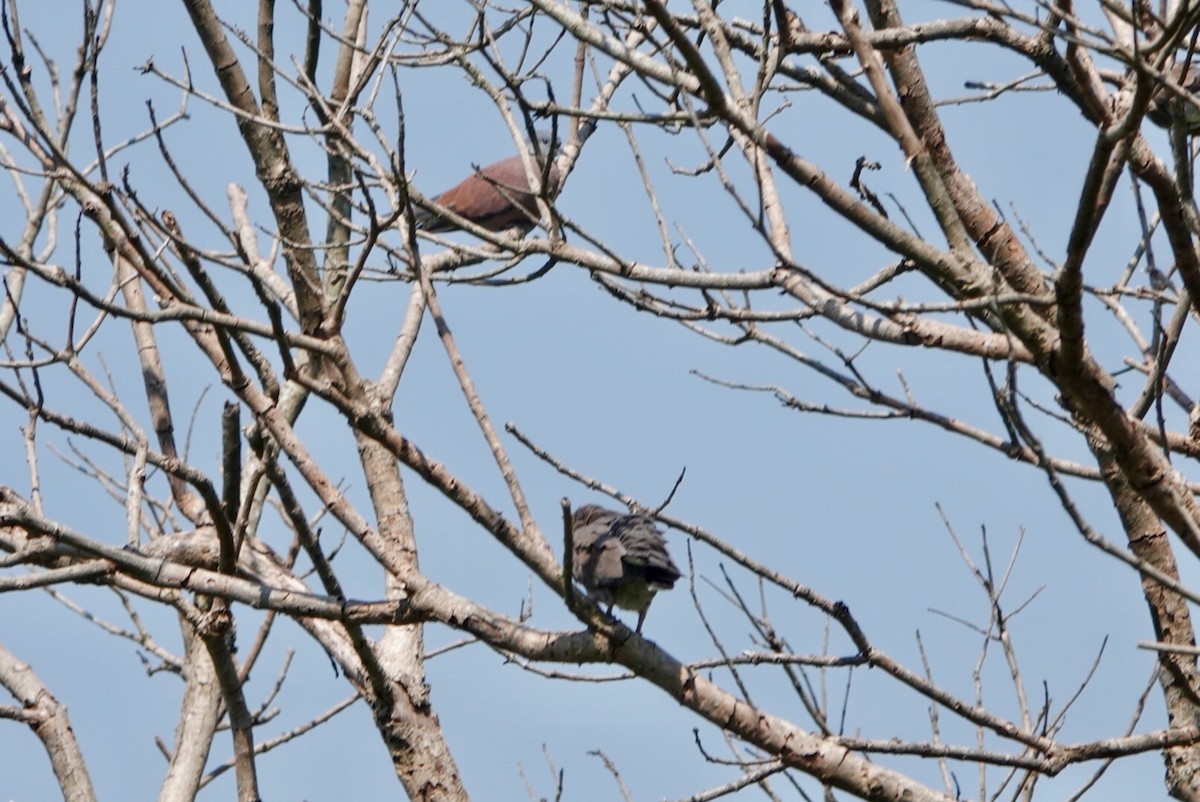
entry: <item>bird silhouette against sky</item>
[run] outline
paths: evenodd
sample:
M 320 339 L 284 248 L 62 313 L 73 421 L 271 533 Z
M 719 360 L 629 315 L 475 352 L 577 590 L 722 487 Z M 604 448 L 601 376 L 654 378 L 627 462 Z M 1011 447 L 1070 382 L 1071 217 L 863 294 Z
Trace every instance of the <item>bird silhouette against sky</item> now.
M 574 548 L 572 558 L 574 578 L 581 583 L 594 603 L 606 605 L 610 615 L 613 605 L 639 613 L 635 631 L 640 633 L 651 601 L 658 591 L 671 589 L 682 575 L 668 553 L 664 535 L 648 516 L 616 512 L 594 505 L 586 505 L 576 510 L 573 516 Z

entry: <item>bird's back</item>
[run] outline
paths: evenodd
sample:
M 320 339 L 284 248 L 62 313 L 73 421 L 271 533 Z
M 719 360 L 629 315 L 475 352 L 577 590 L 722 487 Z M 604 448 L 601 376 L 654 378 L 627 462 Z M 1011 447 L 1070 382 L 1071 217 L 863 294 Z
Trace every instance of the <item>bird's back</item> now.
M 619 541 L 612 537 L 612 527 L 621 515 L 594 505 L 586 505 L 575 511 L 573 518 L 574 552 L 573 557 L 573 576 L 590 592 L 596 591 L 599 587 L 619 578 L 623 571 L 621 564 L 621 549 Z
M 1158 87 L 1147 108 L 1146 116 L 1154 123 L 1169 129 L 1177 113 L 1182 116 L 1185 130 L 1192 134 L 1200 131 L 1200 111 L 1193 102 L 1181 97 L 1166 87 Z M 1200 64 L 1183 62 L 1175 64 L 1166 76 L 1171 82 L 1180 86 L 1184 93 L 1193 97 L 1200 93 Z
M 624 550 L 622 557 L 627 573 L 635 573 L 657 590 L 671 589 L 680 577 L 680 572 L 667 551 L 665 537 L 650 518 L 640 515 L 626 515 L 618 518 L 612 525 L 611 535 L 619 540 Z
M 513 156 L 478 170 L 458 184 L 434 198 L 434 202 L 489 230 L 498 231 L 517 225 L 531 225 L 538 216 L 537 203 L 523 159 L 519 156 Z M 450 231 L 458 226 L 423 209 L 418 216 L 419 227 L 432 232 Z M 553 196 L 558 190 L 559 172 L 556 164 L 551 164 L 548 177 L 548 193 Z M 532 168 L 541 171 L 541 162 L 536 158 L 531 158 Z
M 593 505 L 586 505 L 576 511 L 572 520 L 574 543 L 572 557 L 574 578 L 583 585 L 594 602 L 607 605 L 609 614 L 613 606 L 639 612 L 635 631 L 640 633 L 651 601 L 658 591 L 670 589 L 681 575 L 667 551 L 665 537 L 650 518 L 642 515 L 619 513 Z
M 650 518 L 642 515 L 619 513 L 593 505 L 586 505 L 577 510 L 573 518 L 574 539 L 573 574 L 590 592 L 614 588 L 624 583 L 643 583 L 652 591 L 670 589 L 681 575 L 667 551 L 665 537 Z

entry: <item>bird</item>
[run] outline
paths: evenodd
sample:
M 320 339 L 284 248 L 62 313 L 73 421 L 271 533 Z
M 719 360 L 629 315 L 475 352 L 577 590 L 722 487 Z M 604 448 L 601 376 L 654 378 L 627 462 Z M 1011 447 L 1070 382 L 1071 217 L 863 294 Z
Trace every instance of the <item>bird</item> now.
M 433 198 L 433 202 L 490 231 L 498 232 L 520 226 L 526 231 L 531 230 L 540 216 L 536 200 L 537 196 L 521 155 L 515 155 L 482 168 L 476 168 L 472 174 L 458 184 Z M 432 210 L 414 209 L 417 228 L 429 232 L 446 232 L 459 229 L 459 225 Z M 553 198 L 560 188 L 561 174 L 558 165 L 552 161 L 548 172 L 544 171 L 544 159 L 530 154 L 530 164 L 537 173 L 537 180 L 545 180 L 547 196 Z
M 1175 64 L 1166 74 L 1166 79 L 1178 86 L 1194 100 L 1185 99 L 1176 92 L 1164 87 L 1158 87 L 1147 108 L 1146 116 L 1155 124 L 1169 129 L 1177 114 L 1181 113 L 1185 131 L 1192 134 L 1200 133 L 1200 109 L 1194 101 L 1200 90 L 1200 66 L 1186 61 Z
M 580 507 L 573 515 L 573 576 L 587 590 L 589 599 L 598 604 L 605 604 L 610 615 L 614 605 L 639 612 L 635 631 L 640 633 L 651 601 L 658 591 L 671 589 L 682 575 L 667 551 L 665 536 L 646 515 L 621 513 L 590 504 Z

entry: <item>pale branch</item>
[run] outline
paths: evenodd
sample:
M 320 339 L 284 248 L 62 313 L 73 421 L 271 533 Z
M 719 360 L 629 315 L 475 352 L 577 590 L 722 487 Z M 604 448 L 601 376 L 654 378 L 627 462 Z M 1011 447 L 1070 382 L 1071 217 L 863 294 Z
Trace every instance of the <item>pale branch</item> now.
M 489 416 L 444 314 L 438 295 L 427 273 L 419 268 L 419 280 L 423 288 L 424 302 L 435 324 L 437 333 L 463 396 L 503 479 L 525 531 L 532 532 L 536 527 L 525 493 L 511 461 Z M 570 580 L 566 579 L 564 584 L 569 584 Z
M 22 704 L 21 716 L 42 742 L 66 802 L 93 802 L 97 799 L 83 755 L 70 723 L 66 708 L 55 697 L 34 672 L 30 665 L 21 661 L 0 643 L 0 684 Z

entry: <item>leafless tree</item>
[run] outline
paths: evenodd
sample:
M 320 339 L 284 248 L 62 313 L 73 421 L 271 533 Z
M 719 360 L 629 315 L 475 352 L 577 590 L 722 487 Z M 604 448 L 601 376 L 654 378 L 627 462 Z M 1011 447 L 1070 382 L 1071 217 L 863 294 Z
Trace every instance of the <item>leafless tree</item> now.
M 1200 555 L 1200 516 L 1189 461 L 1200 454 L 1200 403 L 1171 365 L 1200 309 L 1200 221 L 1193 195 L 1191 121 L 1200 107 L 1172 67 L 1192 60 L 1200 14 L 1188 1 L 1078 8 L 1069 0 L 1014 5 L 977 0 L 910 9 L 894 0 L 741 3 L 555 0 L 367 4 L 182 2 L 185 11 L 85 0 L 77 6 L 78 37 L 65 43 L 63 19 L 4 0 L 0 158 L 13 188 L 3 205 L 0 393 L 6 398 L 0 530 L 5 601 L 70 606 L 182 683 L 175 737 L 162 745 L 160 800 L 188 800 L 231 767 L 240 801 L 282 796 L 257 778 L 263 753 L 288 746 L 354 704 L 365 705 L 403 791 L 413 800 L 467 799 L 461 753 L 443 728 L 427 677 L 429 627 L 508 664 L 477 667 L 581 682 L 597 667 L 665 693 L 682 711 L 658 728 L 684 742 L 697 727 L 696 763 L 718 765 L 725 779 L 708 787 L 674 766 L 688 798 L 1029 799 L 1068 768 L 1079 778 L 1072 800 L 1100 788 L 1111 765 L 1162 758 L 1169 795 L 1200 800 L 1200 681 L 1185 564 Z M 1085 542 L 1122 566 L 1149 606 L 1144 639 L 1158 667 L 1123 729 L 1064 735 L 1075 698 L 1039 701 L 1018 659 L 1006 568 L 945 521 L 990 610 L 984 621 L 964 620 L 964 648 L 979 656 L 973 691 L 963 696 L 932 661 L 900 657 L 841 600 L 851 591 L 781 571 L 770 550 L 680 518 L 663 499 L 633 498 L 526 424 L 498 422 L 442 298 L 462 285 L 485 295 L 499 318 L 519 289 L 568 272 L 600 286 L 610 326 L 629 308 L 713 343 L 774 353 L 779 380 L 756 384 L 707 370 L 691 381 L 757 409 L 763 392 L 804 415 L 922 422 L 1042 475 Z M 590 488 L 670 527 L 710 658 L 683 660 L 649 620 L 644 638 L 571 586 L 571 513 Z M 442 136 L 482 127 L 506 131 L 524 166 L 528 219 L 504 230 L 440 203 L 407 143 L 416 128 Z M 464 578 L 435 581 L 417 558 L 446 533 L 414 519 L 410 495 L 434 491 L 517 569 L 529 575 L 539 609 L 499 609 Z M 34 655 L 0 649 L 0 682 L 13 698 L 0 717 L 27 725 L 42 743 L 65 799 L 96 799 L 88 751 Z M 269 639 L 317 643 L 347 686 L 342 699 L 270 740 L 261 735 L 275 708 L 246 689 Z M 428 341 L 442 350 L 487 452 L 466 470 L 440 452 L 446 440 L 405 423 L 413 354 Z M 1018 168 L 1067 133 L 1086 145 L 1077 164 L 1047 167 L 1040 190 L 1060 213 L 1054 222 L 1002 207 L 960 154 L 985 142 L 989 176 Z M 927 732 L 862 733 L 829 696 L 869 668 L 885 697 L 919 702 Z M 667 388 L 622 385 L 617 366 L 565 365 L 554 395 L 563 406 L 605 370 L 604 392 L 656 396 Z M 878 379 L 933 355 L 945 401 L 924 402 L 907 382 Z M 583 183 L 589 158 L 642 187 L 636 199 Z M 698 587 L 707 581 L 758 647 L 740 651 Z M 793 649 L 786 616 L 820 621 L 824 648 Z M 1014 705 L 990 705 L 983 664 L 1000 661 Z M 634 205 L 659 249 L 638 249 L 618 220 Z M 530 490 L 548 473 L 575 487 L 561 503 Z M 98 588 L 128 624 L 73 599 Z M 134 76 L 120 64 L 134 41 L 153 54 Z M 470 152 L 459 161 L 477 191 L 514 192 L 470 171 Z M 213 165 L 246 165 L 214 193 Z M 629 799 L 619 761 L 603 756 L 616 788 Z M 346 491 L 347 453 L 366 496 Z M 572 799 L 571 776 L 558 773 L 552 795 Z M 623 422 L 610 419 L 589 434 L 616 438 Z M 203 402 L 209 390 L 227 400 L 219 416 Z M 797 373 L 809 380 L 809 397 L 787 389 Z M 728 739 L 720 757 L 699 727 Z M 1014 140 L 1032 125 L 1040 138 L 1026 149 Z M 1105 536 L 1114 509 L 1123 538 Z

